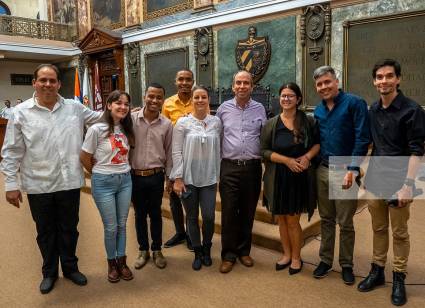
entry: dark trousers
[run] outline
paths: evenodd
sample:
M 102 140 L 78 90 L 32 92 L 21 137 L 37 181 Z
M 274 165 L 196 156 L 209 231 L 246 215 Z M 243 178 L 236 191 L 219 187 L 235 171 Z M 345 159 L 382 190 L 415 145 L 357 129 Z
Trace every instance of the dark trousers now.
M 252 164 L 239 166 L 222 159 L 219 189 L 221 198 L 222 214 L 222 228 L 221 232 L 222 250 L 221 255 L 223 260 L 234 262 L 238 256 L 249 256 L 251 248 L 252 232 L 253 223 L 257 204 L 261 188 L 261 179 L 262 169 L 260 159 Z
M 176 231 L 177 234 L 184 234 L 186 233 L 184 223 L 184 218 L 183 207 L 180 199 L 174 191 L 170 193 L 170 206 L 172 214 L 172 216 Z
M 149 245 L 148 230 L 147 217 L 149 214 L 150 222 L 150 232 L 152 241 L 151 248 L 152 251 L 161 250 L 162 242 L 162 224 L 161 207 L 164 188 L 164 173 L 158 173 L 151 176 L 142 176 L 132 175 L 133 190 L 132 191 L 132 200 L 135 211 L 135 221 L 137 237 L 140 251 L 145 250 L 149 250 Z
M 196 187 L 192 185 L 186 185 L 187 191 L 191 191 L 190 196 L 182 201 L 187 215 L 187 232 L 194 247 L 199 247 L 203 244 L 205 247 L 211 247 L 214 231 L 216 198 L 217 184 L 201 187 Z M 201 242 L 199 223 L 199 208 L 201 209 L 202 223 L 202 244 Z
M 36 225 L 37 235 L 37 241 L 43 260 L 42 271 L 43 277 L 54 277 L 58 276 L 58 272 L 59 258 L 61 264 L 62 272 L 66 275 L 78 271 L 77 263 L 78 259 L 75 254 L 79 234 L 77 228 L 79 217 L 80 189 L 72 189 L 74 190 L 60 191 L 51 193 L 33 194 L 28 194 L 28 198 L 32 217 Z

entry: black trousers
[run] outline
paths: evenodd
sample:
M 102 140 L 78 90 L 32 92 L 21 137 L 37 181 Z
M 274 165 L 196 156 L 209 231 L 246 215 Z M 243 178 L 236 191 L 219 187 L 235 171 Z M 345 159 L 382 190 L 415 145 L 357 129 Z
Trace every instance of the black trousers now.
M 184 217 L 183 206 L 180 199 L 174 191 L 173 190 L 170 194 L 170 206 L 172 214 L 172 216 L 176 231 L 177 234 L 186 234 L 184 222 Z
M 74 190 L 60 191 L 51 193 L 33 194 L 28 194 L 28 198 L 32 217 L 36 225 L 37 235 L 37 242 L 43 259 L 42 272 L 44 277 L 54 277 L 58 276 L 58 267 L 60 259 L 62 271 L 65 275 L 78 271 L 77 263 L 78 259 L 75 254 L 79 234 L 77 228 L 79 217 L 80 189 L 72 189 Z
M 261 181 L 262 169 L 260 160 L 248 165 L 237 165 L 222 159 L 219 189 L 221 198 L 222 214 L 222 228 L 221 233 L 222 249 L 221 256 L 223 260 L 235 262 L 236 258 L 242 256 L 246 256 L 250 255 L 252 236 L 252 230 L 255 213 L 261 188 Z
M 132 200 L 135 210 L 135 221 L 137 238 L 140 251 L 145 250 L 149 250 L 148 228 L 147 217 L 149 214 L 150 222 L 150 232 L 152 241 L 151 248 L 152 251 L 161 250 L 162 242 L 162 224 L 161 207 L 164 188 L 164 173 L 158 173 L 151 176 L 142 176 L 132 175 L 132 182 L 133 186 L 132 193 Z

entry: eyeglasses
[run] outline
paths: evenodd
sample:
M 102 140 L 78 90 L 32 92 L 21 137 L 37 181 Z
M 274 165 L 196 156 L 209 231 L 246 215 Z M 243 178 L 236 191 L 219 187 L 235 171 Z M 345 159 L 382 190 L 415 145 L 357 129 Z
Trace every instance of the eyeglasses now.
M 296 97 L 296 95 L 281 95 L 280 97 L 283 99 L 292 99 Z

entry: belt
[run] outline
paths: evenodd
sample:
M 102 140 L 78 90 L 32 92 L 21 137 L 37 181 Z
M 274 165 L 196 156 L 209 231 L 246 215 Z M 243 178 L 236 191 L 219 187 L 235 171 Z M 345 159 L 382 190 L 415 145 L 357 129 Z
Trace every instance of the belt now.
M 347 165 L 343 164 L 330 164 L 326 161 L 321 161 L 321 163 L 320 164 L 326 168 L 330 169 L 331 170 L 343 170 L 347 169 Z
M 151 176 L 158 173 L 162 173 L 164 172 L 164 168 L 158 167 L 159 168 L 145 169 L 147 170 L 133 169 L 131 170 L 133 175 L 140 176 Z
M 224 158 L 222 160 L 229 163 L 239 166 L 245 166 L 257 164 L 261 162 L 261 160 L 259 159 L 255 159 L 241 160 L 237 159 L 235 160 Z

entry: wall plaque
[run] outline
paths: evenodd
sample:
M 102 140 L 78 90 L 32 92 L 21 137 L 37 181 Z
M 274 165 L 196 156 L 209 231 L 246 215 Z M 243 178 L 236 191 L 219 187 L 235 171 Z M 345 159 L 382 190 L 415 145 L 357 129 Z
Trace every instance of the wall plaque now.
M 127 44 L 126 48 L 127 54 L 127 65 L 129 84 L 129 93 L 132 99 L 132 106 L 140 106 L 142 102 L 141 90 L 140 83 L 141 79 L 140 72 L 140 50 L 138 42 L 134 42 Z
M 392 15 L 344 22 L 344 76 L 343 83 L 346 90 L 361 96 L 370 104 L 378 99 L 379 95 L 373 85 L 371 72 L 374 65 L 378 60 L 385 58 L 392 58 L 400 62 L 402 69 L 402 75 L 400 88 L 406 96 L 410 97 L 421 105 L 425 106 L 425 17 L 425 11 L 418 11 Z
M 303 104 L 309 109 L 320 101 L 320 97 L 317 95 L 312 76 L 315 69 L 320 66 L 329 64 L 330 56 L 331 22 L 331 11 L 329 3 L 305 7 L 303 10 L 303 14 L 300 19 L 300 41 L 303 48 L 303 86 L 304 100 Z
M 196 70 L 197 84 L 201 84 L 207 87 L 213 87 L 213 73 L 214 68 L 213 59 L 214 59 L 213 54 L 214 49 L 213 42 L 213 32 L 211 27 L 206 27 L 202 28 L 195 29 L 194 42 L 194 55 L 196 62 Z
M 188 49 L 187 47 L 158 52 L 145 54 L 145 73 L 146 75 L 145 80 L 147 85 L 152 82 L 160 83 L 165 88 L 166 94 L 166 98 L 176 94 L 177 90 L 175 86 L 175 79 L 176 73 L 180 70 L 188 67 Z
M 11 85 L 32 85 L 33 74 L 10 74 Z

